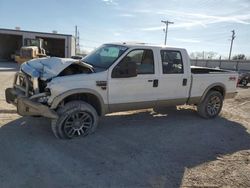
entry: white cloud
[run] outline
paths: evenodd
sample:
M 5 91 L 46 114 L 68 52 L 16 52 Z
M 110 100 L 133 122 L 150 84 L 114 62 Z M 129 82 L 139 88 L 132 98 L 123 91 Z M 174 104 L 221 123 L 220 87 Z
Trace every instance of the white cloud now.
M 118 5 L 118 2 L 115 0 L 103 0 L 101 1 L 108 5 Z
M 125 17 L 135 17 L 135 15 L 133 14 L 123 13 L 125 14 L 121 14 L 118 16 Z
M 207 24 L 203 23 L 205 22 L 199 21 L 192 21 L 188 22 L 183 22 L 172 25 L 170 26 L 173 28 L 183 28 L 190 29 L 192 27 L 196 26 L 200 26 L 204 28 L 207 27 Z
M 200 43 L 200 41 L 195 39 L 186 39 L 178 38 L 174 38 L 172 39 L 179 42 L 192 43 Z
M 206 27 L 211 24 L 222 23 L 236 23 L 240 24 L 249 25 L 250 23 L 250 14 L 242 14 L 234 15 L 220 16 L 210 15 L 198 13 L 192 13 L 173 11 L 157 11 L 154 13 L 166 16 L 169 15 L 175 19 L 170 21 L 175 21 L 175 25 L 171 25 L 171 28 L 184 28 L 189 29 L 196 26 Z M 140 30 L 147 31 L 155 31 L 164 29 L 165 25 L 161 26 L 157 26 L 141 28 Z
M 137 9 L 132 11 L 135 13 L 152 13 L 154 11 L 147 9 Z
M 145 31 L 155 31 L 162 30 L 166 27 L 164 26 L 157 26 L 155 27 L 150 27 L 140 28 L 140 30 Z
M 114 32 L 114 34 L 113 32 L 114 36 L 120 36 L 122 34 L 118 32 Z
M 176 23 L 168 27 L 175 28 L 184 28 L 188 29 L 194 26 L 201 25 L 199 26 L 206 27 L 206 25 L 201 22 L 197 21 L 193 21 L 191 22 L 187 22 L 177 23 L 176 25 Z M 150 27 L 140 28 L 140 30 L 145 31 L 157 31 L 165 29 L 165 25 L 161 26 Z
M 183 13 L 187 16 L 190 16 L 192 19 L 192 17 L 197 19 L 201 21 L 200 22 L 204 23 L 204 25 L 207 24 L 219 23 L 223 22 L 236 23 L 246 24 L 250 24 L 250 14 L 236 15 L 218 16 L 203 14 L 187 13 Z

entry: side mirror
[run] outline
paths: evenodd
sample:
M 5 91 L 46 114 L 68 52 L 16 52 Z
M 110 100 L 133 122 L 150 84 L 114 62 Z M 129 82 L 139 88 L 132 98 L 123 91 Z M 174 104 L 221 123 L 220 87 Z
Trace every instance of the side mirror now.
M 115 67 L 112 72 L 112 73 L 111 77 L 114 78 L 123 78 L 136 77 L 137 75 L 137 66 L 135 62 L 122 62 L 115 66 Z

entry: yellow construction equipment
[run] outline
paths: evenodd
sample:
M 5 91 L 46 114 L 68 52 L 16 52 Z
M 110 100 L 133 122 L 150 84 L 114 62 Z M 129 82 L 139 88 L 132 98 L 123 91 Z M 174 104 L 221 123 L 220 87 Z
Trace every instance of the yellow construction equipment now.
M 15 61 L 20 64 L 30 60 L 33 59 L 42 57 L 46 57 L 46 53 L 44 48 L 43 47 L 43 39 L 29 39 L 27 38 L 23 41 L 25 42 L 25 46 L 22 46 L 18 55 L 16 53 L 15 57 Z

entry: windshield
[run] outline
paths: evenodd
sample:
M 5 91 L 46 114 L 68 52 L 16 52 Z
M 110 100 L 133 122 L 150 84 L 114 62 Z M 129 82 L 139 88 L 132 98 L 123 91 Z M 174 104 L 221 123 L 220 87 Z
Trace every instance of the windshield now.
M 84 58 L 83 57 L 83 61 L 91 65 L 95 68 L 96 67 L 100 68 L 104 68 L 106 69 L 114 63 L 127 49 L 127 47 L 118 45 L 106 44 L 104 45 L 103 45 L 88 55 Z

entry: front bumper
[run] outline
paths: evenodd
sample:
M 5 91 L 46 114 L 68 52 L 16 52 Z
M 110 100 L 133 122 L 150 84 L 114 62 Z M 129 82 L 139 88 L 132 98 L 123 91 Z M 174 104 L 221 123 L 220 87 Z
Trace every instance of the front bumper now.
M 16 107 L 17 105 L 17 113 L 22 116 L 41 116 L 53 119 L 58 118 L 58 117 L 57 113 L 53 110 L 52 110 L 47 106 L 35 101 L 36 100 L 31 99 L 23 94 L 24 93 L 16 88 L 7 88 L 5 91 L 6 102 L 14 104 Z

